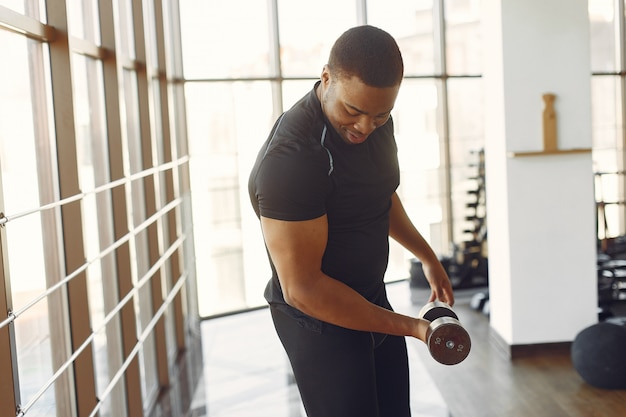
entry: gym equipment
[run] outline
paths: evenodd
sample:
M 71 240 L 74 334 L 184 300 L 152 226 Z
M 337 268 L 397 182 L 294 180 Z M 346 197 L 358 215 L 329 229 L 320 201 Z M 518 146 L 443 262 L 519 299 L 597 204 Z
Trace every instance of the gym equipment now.
M 486 303 L 489 299 L 489 297 L 488 293 L 484 292 L 481 292 L 477 293 L 473 296 L 472 297 L 470 301 L 470 307 L 473 309 L 477 311 L 482 311 Z
M 490 316 L 491 307 L 490 306 L 490 301 L 491 300 L 487 299 L 481 310 L 484 315 L 486 316 Z
M 598 309 L 598 320 L 603 321 L 618 316 L 624 315 L 624 303 L 626 299 L 626 234 L 616 235 L 616 231 L 622 233 L 617 224 L 612 224 L 607 217 L 607 209 L 616 213 L 623 209 L 626 204 L 626 199 L 616 200 L 611 193 L 606 196 L 603 189 L 607 186 L 611 187 L 616 183 L 626 180 L 626 171 L 619 170 L 615 171 L 595 172 L 594 177 L 597 216 L 596 220 L 598 241 L 597 247 Z
M 474 151 L 476 161 L 469 166 L 474 172 L 467 178 L 468 182 L 467 198 L 465 202 L 466 212 L 464 218 L 457 220 L 465 225 L 460 237 L 463 241 L 458 244 L 454 241 L 451 246 L 452 254 L 439 256 L 440 261 L 449 277 L 453 288 L 458 289 L 474 288 L 487 286 L 488 282 L 487 222 L 486 213 L 486 186 L 484 149 Z M 429 288 L 421 263 L 418 259 L 412 259 L 410 267 L 410 287 L 415 288 Z
M 621 310 L 618 305 L 626 299 L 626 260 L 620 259 L 604 259 L 600 260 L 600 256 L 598 256 L 597 268 L 598 288 L 598 303 L 599 313 L 598 317 L 601 322 L 613 317 L 615 312 Z
M 624 358 L 624 347 L 626 343 L 626 327 L 617 324 L 606 322 L 601 322 L 584 329 L 577 335 L 571 346 L 571 356 L 574 367 L 586 383 L 598 388 L 611 389 L 626 389 L 626 362 Z
M 470 301 L 470 307 L 475 310 L 483 313 L 484 315 L 489 316 L 490 314 L 490 301 L 488 292 L 480 292 L 475 294 L 472 297 Z
M 410 260 L 410 288 L 420 288 L 429 289 L 430 285 L 425 275 L 421 261 L 415 258 Z M 438 259 L 450 277 L 454 277 L 458 276 L 457 271 L 460 271 L 460 268 L 452 257 L 446 256 L 440 256 Z
M 471 348 L 471 340 L 468 332 L 464 329 L 459 321 L 457 316 L 449 305 L 440 301 L 434 301 L 425 305 L 419 312 L 418 317 L 430 321 L 426 336 L 426 343 L 429 349 L 431 355 L 436 361 L 446 365 L 454 365 L 459 363 L 467 357 Z
M 475 171 L 468 179 L 467 199 L 465 203 L 466 211 L 464 219 L 467 225 L 462 234 L 463 240 L 459 245 L 455 239 L 452 256 L 455 265 L 446 270 L 453 284 L 453 288 L 472 288 L 486 286 L 488 282 L 487 224 L 486 201 L 486 177 L 484 148 L 473 152 L 475 161 L 468 166 Z

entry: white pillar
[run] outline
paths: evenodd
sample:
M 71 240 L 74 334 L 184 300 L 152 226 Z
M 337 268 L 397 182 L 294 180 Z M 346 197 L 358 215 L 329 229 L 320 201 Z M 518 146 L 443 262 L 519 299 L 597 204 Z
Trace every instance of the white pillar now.
M 591 149 L 591 75 L 587 0 L 482 0 L 482 18 L 485 61 L 483 71 L 485 92 L 487 197 L 491 326 L 509 346 L 571 342 L 579 331 L 597 321 L 596 234 Z M 544 93 L 556 94 L 557 149 L 576 152 L 542 153 Z

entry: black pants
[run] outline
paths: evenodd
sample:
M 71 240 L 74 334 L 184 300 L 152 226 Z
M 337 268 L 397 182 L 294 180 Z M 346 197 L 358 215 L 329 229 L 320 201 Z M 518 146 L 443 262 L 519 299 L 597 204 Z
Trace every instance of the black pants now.
M 308 328 L 275 307 L 270 308 L 275 327 L 291 363 L 294 374 L 308 417 L 410 417 L 409 394 L 409 377 L 406 341 L 404 337 L 386 336 L 367 332 L 355 331 L 324 323 L 319 330 Z

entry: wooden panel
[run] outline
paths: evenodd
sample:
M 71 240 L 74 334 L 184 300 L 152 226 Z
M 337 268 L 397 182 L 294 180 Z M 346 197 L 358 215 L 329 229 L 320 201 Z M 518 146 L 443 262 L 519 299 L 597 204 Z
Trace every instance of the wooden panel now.
M 124 166 L 124 147 L 122 139 L 126 133 L 122 125 L 120 103 L 120 80 L 122 76 L 118 71 L 118 53 L 110 53 L 103 62 L 103 73 L 108 139 L 109 169 L 111 182 L 125 177 Z M 134 357 L 124 375 L 125 398 L 133 401 L 126 400 L 123 404 L 117 404 L 114 397 L 113 407 L 125 407 L 128 416 L 143 415 L 143 404 L 141 392 L 141 378 L 138 358 Z M 129 207 L 126 194 L 129 183 L 112 189 L 113 234 L 115 242 L 123 238 L 129 233 L 128 222 Z M 129 244 L 125 243 L 115 251 L 116 272 L 114 277 L 117 281 L 118 300 L 122 299 L 133 290 L 131 257 Z M 132 298 L 122 309 L 120 314 L 121 324 L 122 358 L 127 359 L 137 343 L 136 312 Z M 109 51 L 115 51 L 116 46 L 114 29 L 116 25 L 114 19 L 114 8 L 111 0 L 103 0 L 99 2 L 101 35 L 103 48 Z M 108 348 L 115 349 L 115 345 Z
M 127 411 L 129 416 L 141 416 L 143 413 L 143 407 L 140 370 L 138 356 L 135 356 L 129 365 L 124 375 L 125 379 L 126 395 L 127 399 L 134 399 L 131 401 L 127 401 Z M 122 343 L 123 355 L 125 359 L 129 356 L 138 342 L 136 324 L 137 316 L 132 298 L 121 310 L 122 334 Z M 133 290 L 133 284 L 131 270 L 130 250 L 129 243 L 125 243 L 116 250 L 116 258 L 119 298 L 122 299 Z M 114 205 L 119 204 L 114 202 Z
M 73 108 L 71 52 L 67 36 L 68 26 L 66 12 L 67 6 L 65 1 L 59 0 L 51 4 L 47 4 L 48 23 L 58 29 L 58 35 L 50 52 L 50 67 L 52 82 L 54 114 L 54 125 L 56 130 L 57 148 L 57 162 L 59 179 L 60 197 L 66 198 L 80 193 L 77 163 L 75 121 Z M 72 273 L 84 264 L 86 257 L 83 241 L 81 205 L 78 200 L 62 207 L 61 211 L 65 269 L 66 273 Z M 86 275 L 83 271 L 67 285 L 71 331 L 71 346 L 76 350 L 91 334 Z M 75 361 L 74 368 L 77 409 L 79 416 L 88 416 L 97 404 L 92 344 L 90 344 Z
M 161 108 L 156 108 L 154 101 L 153 81 L 149 78 L 148 71 L 155 71 L 156 62 L 147 62 L 148 57 L 146 52 L 151 39 L 146 39 L 146 29 L 142 16 L 152 17 L 140 2 L 132 2 L 133 8 L 135 36 L 135 48 L 138 61 L 144 63 L 145 67 L 139 67 L 137 72 L 140 124 L 141 128 L 142 160 L 143 169 L 150 169 L 158 162 L 153 159 L 153 134 L 150 121 L 151 107 L 154 112 L 161 112 Z M 165 320 L 162 316 L 155 326 L 155 347 L 157 371 L 160 388 L 169 385 L 169 376 L 165 332 Z M 144 178 L 144 196 L 146 217 L 150 217 L 160 209 L 156 199 L 160 194 L 158 177 L 159 173 Z M 156 223 L 148 227 L 148 257 L 151 267 L 160 259 L 160 244 L 157 229 L 162 222 L 158 221 Z M 156 272 L 151 279 L 151 293 L 153 312 L 160 308 L 163 301 L 161 270 Z M 169 115 L 161 115 L 155 118 L 163 123 L 162 118 L 169 119 Z M 161 125 L 155 127 L 161 129 Z

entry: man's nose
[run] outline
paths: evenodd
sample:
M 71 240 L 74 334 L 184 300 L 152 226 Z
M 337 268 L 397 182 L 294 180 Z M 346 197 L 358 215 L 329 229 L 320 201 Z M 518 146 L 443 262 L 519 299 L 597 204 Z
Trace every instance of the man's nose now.
M 374 131 L 378 127 L 374 118 L 370 117 L 366 115 L 362 115 L 359 119 L 355 125 L 355 129 L 359 132 L 363 134 L 368 135 Z

